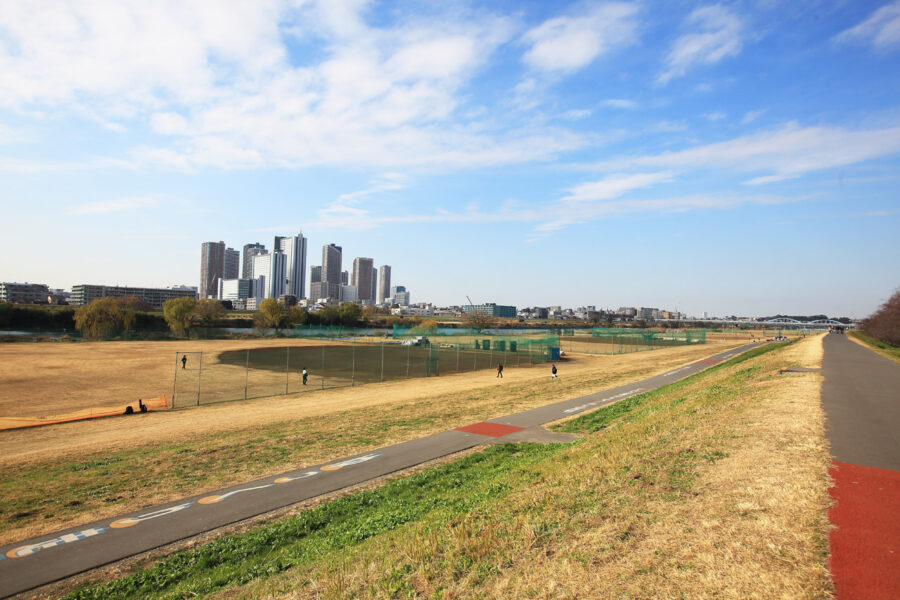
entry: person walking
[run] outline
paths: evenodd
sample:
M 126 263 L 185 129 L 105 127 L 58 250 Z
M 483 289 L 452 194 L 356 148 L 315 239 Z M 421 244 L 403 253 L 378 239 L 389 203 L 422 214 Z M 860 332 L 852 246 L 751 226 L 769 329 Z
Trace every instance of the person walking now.
M 182 369 L 184 370 L 186 367 L 187 358 L 186 355 L 183 355 L 181 360 L 182 364 Z
M 503 367 L 502 363 L 498 363 L 497 372 L 497 377 L 499 378 L 503 378 Z
M 557 368 L 555 364 L 553 364 L 551 370 L 551 378 L 553 379 L 557 379 Z
M 306 368 L 304 367 L 303 366 L 302 373 L 302 385 L 307 385 L 308 376 L 308 372 Z

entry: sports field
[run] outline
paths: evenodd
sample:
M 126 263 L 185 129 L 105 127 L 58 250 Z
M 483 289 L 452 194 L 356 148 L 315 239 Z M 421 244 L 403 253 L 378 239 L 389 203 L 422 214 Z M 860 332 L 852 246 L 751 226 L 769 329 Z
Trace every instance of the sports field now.
M 9 540 L 143 506 L 276 472 L 292 465 L 311 464 L 514 412 L 593 392 L 662 372 L 739 344 L 720 343 L 617 356 L 573 355 L 559 364 L 561 379 L 550 381 L 548 365 L 507 369 L 502 380 L 492 371 L 444 375 L 211 405 L 187 410 L 166 411 L 0 432 L 0 512 L 17 517 L 0 523 L 0 538 Z M 54 356 L 54 362 L 77 368 L 77 357 L 89 344 L 15 344 L 17 362 L 30 379 L 16 385 L 40 398 L 43 368 L 25 369 L 31 361 L 43 366 L 42 350 Z M 116 366 L 112 349 L 136 350 L 137 345 L 112 343 L 106 361 L 88 361 L 79 376 L 82 397 L 88 397 L 92 375 L 102 385 L 110 381 L 108 373 L 118 373 L 123 387 L 136 381 L 149 383 L 145 363 L 130 359 Z M 142 345 L 149 356 L 154 352 L 168 363 L 158 371 L 164 386 L 169 385 L 177 342 Z M 195 343 L 208 352 L 245 346 L 247 341 Z M 284 345 L 284 339 L 258 343 L 260 347 Z

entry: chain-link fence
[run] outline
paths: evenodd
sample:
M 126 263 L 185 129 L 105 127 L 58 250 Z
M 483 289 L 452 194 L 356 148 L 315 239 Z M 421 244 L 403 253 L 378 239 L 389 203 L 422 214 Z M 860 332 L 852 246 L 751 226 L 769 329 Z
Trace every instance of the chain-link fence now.
M 612 328 L 595 328 L 590 330 L 589 334 L 564 336 L 560 338 L 561 349 L 565 352 L 574 352 L 592 354 L 622 354 L 675 346 L 706 344 L 706 331 L 702 329 L 670 330 L 657 331 L 644 329 Z
M 524 367 L 558 358 L 558 338 L 543 338 L 527 340 L 507 340 L 500 336 L 481 336 L 431 342 L 412 338 L 406 342 L 354 343 L 346 341 L 313 346 L 296 346 L 226 351 L 221 353 L 201 352 L 176 352 L 173 383 L 173 408 L 225 401 L 289 394 L 370 383 L 496 368 L 500 363 L 507 367 Z M 345 332 L 346 338 L 356 338 L 356 332 Z

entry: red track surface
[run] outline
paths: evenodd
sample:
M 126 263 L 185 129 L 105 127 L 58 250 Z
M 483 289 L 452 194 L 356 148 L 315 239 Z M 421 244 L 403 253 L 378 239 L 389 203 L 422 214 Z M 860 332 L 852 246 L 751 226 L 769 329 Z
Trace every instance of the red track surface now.
M 492 437 L 501 437 L 521 430 L 524 428 L 514 426 L 485 422 L 481 422 L 471 425 L 462 427 L 455 429 L 458 431 L 477 434 Z
M 831 560 L 830 568 L 839 600 L 875 600 L 900 599 L 900 471 L 862 466 L 834 461 L 830 473 L 836 485 L 829 492 L 836 503 L 829 511 L 829 519 L 836 527 L 830 535 Z

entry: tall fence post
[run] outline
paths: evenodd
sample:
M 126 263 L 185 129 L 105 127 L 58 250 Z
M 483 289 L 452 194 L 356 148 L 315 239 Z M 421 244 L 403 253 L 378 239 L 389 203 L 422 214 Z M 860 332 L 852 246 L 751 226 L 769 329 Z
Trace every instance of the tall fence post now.
M 460 350 L 460 345 L 461 344 L 457 343 L 457 360 L 456 371 L 458 374 L 459 370 L 459 366 Z
M 352 360 L 351 381 L 351 388 L 354 384 L 355 376 L 355 345 L 351 345 L 352 356 Z
M 409 377 L 410 355 L 411 351 L 411 346 L 407 346 L 408 350 L 407 355 L 406 376 L 408 379 Z
M 198 373 L 197 397 L 197 407 L 200 403 L 200 396 L 202 373 L 202 350 L 199 354 Z
M 175 366 L 173 380 L 172 408 L 175 408 L 177 388 L 177 383 L 178 361 L 178 353 L 176 350 L 175 357 Z
M 249 348 L 246 352 L 245 371 L 244 401 L 247 399 L 248 388 L 249 366 L 249 359 L 250 351 Z
M 289 361 L 290 347 L 286 347 L 286 362 L 285 385 L 285 395 L 288 394 L 289 384 Z
M 384 380 L 384 341 L 382 341 L 381 348 L 381 376 L 380 381 L 383 382 Z
M 321 389 L 324 390 L 325 386 L 325 352 L 325 348 L 323 345 L 322 350 L 322 366 L 321 385 Z

